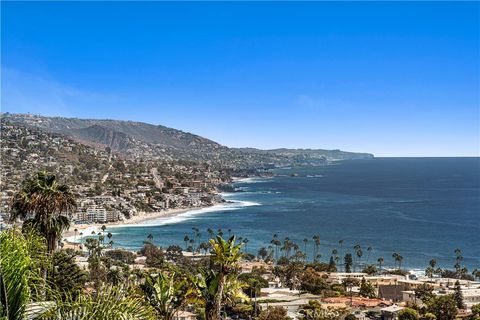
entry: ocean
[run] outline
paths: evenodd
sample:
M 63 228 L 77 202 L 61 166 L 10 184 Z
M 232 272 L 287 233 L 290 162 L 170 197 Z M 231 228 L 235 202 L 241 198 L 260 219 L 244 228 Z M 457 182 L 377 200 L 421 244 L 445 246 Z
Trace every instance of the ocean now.
M 354 253 L 353 247 L 358 243 L 363 249 L 362 263 L 376 263 L 378 257 L 383 257 L 385 266 L 394 266 L 392 255 L 395 251 L 403 256 L 402 265 L 410 269 L 425 269 L 430 259 L 436 259 L 439 266 L 453 268 L 455 261 L 454 249 L 461 248 L 464 259 L 461 263 L 471 269 L 480 267 L 480 158 L 378 158 L 371 160 L 360 160 L 336 162 L 327 166 L 277 169 L 273 178 L 249 178 L 236 181 L 234 185 L 240 192 L 223 194 L 231 203 L 187 212 L 178 216 L 149 221 L 142 225 L 110 228 L 115 246 L 138 250 L 149 233 L 154 236 L 154 243 L 164 246 L 174 244 L 185 247 L 183 240 L 185 233 L 192 237 L 192 228 L 199 228 L 201 241 L 206 241 L 208 237 L 207 228 L 222 229 L 226 237 L 230 233 L 249 239 L 246 249 L 249 253 L 257 254 L 259 248 L 268 246 L 275 233 L 281 242 L 287 236 L 304 249 L 303 239 L 307 238 L 307 255 L 310 260 L 313 256 L 313 243 L 312 236 L 318 234 L 321 240 L 320 251 L 323 261 L 328 262 L 334 248 L 343 257 L 347 252 Z M 338 244 L 343 239 L 343 245 Z

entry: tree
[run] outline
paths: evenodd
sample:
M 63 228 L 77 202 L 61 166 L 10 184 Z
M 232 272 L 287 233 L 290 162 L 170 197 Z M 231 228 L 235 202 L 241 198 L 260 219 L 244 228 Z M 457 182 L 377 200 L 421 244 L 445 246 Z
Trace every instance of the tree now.
M 329 288 L 329 287 L 325 280 L 316 271 L 311 268 L 308 268 L 299 274 L 300 288 L 303 292 L 303 290 L 313 294 L 321 294 L 325 290 Z
M 329 271 L 332 272 L 336 272 L 336 268 L 337 270 L 336 265 L 334 259 L 334 257 L 332 256 L 330 257 L 329 266 Z
M 150 305 L 154 307 L 161 319 L 168 320 L 173 320 L 175 314 L 180 308 L 186 304 L 187 298 L 187 289 L 185 279 L 180 279 L 174 274 L 159 273 L 157 276 L 147 276 L 144 283 L 141 288 L 150 304 Z
M 415 289 L 415 295 L 416 299 L 419 299 L 424 302 L 431 298 L 433 295 L 433 287 L 430 285 L 426 283 L 424 283 L 420 285 Z
M 419 315 L 417 311 L 411 308 L 407 308 L 409 307 L 402 309 L 398 314 L 398 320 L 417 320 L 419 319 Z
M 367 265 L 367 267 L 366 265 L 362 271 L 363 273 L 367 273 L 369 275 L 374 275 L 378 273 L 378 269 L 374 266 L 376 265 Z
M 384 258 L 383 257 L 379 257 L 377 260 L 377 261 L 379 265 L 379 270 L 381 274 L 382 271 L 382 265 L 384 261 Z
M 261 276 L 257 274 L 251 273 L 242 273 L 237 279 L 241 281 L 247 285 L 244 289 L 245 293 L 250 297 L 255 297 L 259 295 L 260 293 L 260 289 L 263 288 L 268 287 L 268 281 L 266 280 Z
M 119 319 L 142 320 L 152 320 L 156 319 L 154 310 L 150 306 L 146 305 L 142 296 L 133 292 L 129 291 L 125 288 L 113 286 L 104 287 L 94 295 L 81 294 L 78 298 L 64 301 L 57 301 L 55 307 L 49 310 L 45 315 L 45 319 L 59 319 L 66 320 L 89 319 L 93 319 L 114 320 Z
M 319 235 L 315 235 L 311 238 L 314 240 L 314 261 L 316 262 L 318 259 L 319 251 L 320 243 L 321 245 L 320 237 Z
M 276 307 L 269 307 L 265 310 L 261 312 L 258 318 L 258 320 L 287 320 L 291 319 L 287 316 L 287 310 L 280 306 Z
M 27 305 L 35 300 L 36 292 L 44 289 L 45 283 L 40 270 L 43 266 L 44 262 L 40 258 L 44 256 L 46 252 L 45 240 L 34 231 L 24 235 L 20 234 L 17 230 L 13 229 L 0 233 L 0 276 L 1 280 L 0 301 L 0 318 L 4 317 L 9 320 L 23 320 Z
M 300 315 L 301 315 L 299 319 L 304 320 L 337 320 L 344 319 L 348 313 L 348 309 L 344 308 L 324 307 L 319 301 L 315 300 L 310 300 L 307 304 L 300 306 L 299 311 Z
M 207 320 L 220 320 L 220 311 L 222 304 L 222 300 L 224 293 L 224 288 L 229 276 L 232 275 L 237 267 L 238 262 L 241 256 L 241 243 L 236 245 L 236 240 L 234 236 L 225 241 L 221 236 L 217 236 L 215 239 L 211 239 L 210 242 L 212 248 L 211 255 L 211 263 L 217 272 L 217 275 L 213 275 L 216 278 L 215 293 L 213 301 L 207 301 L 205 311 Z
M 461 262 L 463 259 L 462 252 L 461 254 L 461 249 L 457 248 L 454 251 L 454 252 L 456 256 L 456 262 L 454 266 L 456 271 L 457 277 L 460 278 L 461 276 L 461 272 L 460 272 L 462 268 L 461 266 Z
M 375 298 L 376 296 L 376 294 L 375 289 L 371 283 L 366 282 L 365 278 L 362 278 L 359 291 L 359 295 L 363 297 L 371 298 Z
M 306 238 L 303 239 L 304 246 L 305 260 L 307 260 L 307 247 L 308 239 Z
M 345 255 L 344 262 L 345 268 L 345 272 L 349 273 L 351 272 L 351 268 L 353 264 L 352 254 L 348 253 Z
M 147 236 L 147 240 L 152 243 L 153 243 L 153 240 L 154 238 L 152 234 L 150 234 Z
M 189 236 L 186 234 L 185 235 L 183 240 L 185 243 L 185 251 L 189 250 L 188 249 L 188 244 L 190 240 Z
M 76 297 L 79 292 L 83 290 L 88 277 L 88 274 L 79 267 L 75 262 L 74 253 L 63 250 L 58 250 L 52 254 L 52 262 L 47 272 L 47 279 L 54 290 L 60 293 L 64 296 Z
M 260 248 L 258 252 L 258 256 L 263 260 L 265 260 L 268 255 L 268 252 L 266 248 L 265 247 L 261 247 L 263 248 Z
M 454 297 L 456 302 L 456 305 L 458 309 L 465 309 L 465 305 L 463 300 L 463 296 L 460 284 L 458 280 L 455 283 L 454 293 Z
M 127 264 L 133 264 L 135 260 L 136 256 L 134 253 L 124 249 L 112 249 L 114 250 L 109 250 L 104 253 L 105 256 L 110 258 L 113 260 L 121 262 Z
M 471 310 L 473 319 L 478 320 L 476 319 L 480 318 L 480 303 L 478 304 L 476 304 L 471 307 Z
M 427 300 L 426 303 L 427 307 L 427 311 L 435 315 L 437 320 L 451 320 L 455 319 L 457 312 L 456 300 L 453 295 L 444 295 L 442 296 L 434 296 Z
M 24 181 L 20 189 L 13 197 L 11 209 L 10 220 L 15 222 L 18 218 L 25 219 L 24 227 L 33 227 L 42 235 L 47 239 L 47 250 L 49 254 L 56 249 L 59 239 L 64 231 L 68 229 L 70 225 L 70 212 L 77 206 L 73 195 L 68 186 L 63 184 L 58 184 L 55 175 L 42 171 Z M 27 219 L 29 214 L 33 214 L 33 218 Z
M 148 242 L 146 242 L 138 253 L 141 255 L 145 256 L 146 258 L 145 262 L 146 266 L 156 268 L 160 268 L 163 266 L 164 262 L 164 254 L 161 248 L 158 247 Z

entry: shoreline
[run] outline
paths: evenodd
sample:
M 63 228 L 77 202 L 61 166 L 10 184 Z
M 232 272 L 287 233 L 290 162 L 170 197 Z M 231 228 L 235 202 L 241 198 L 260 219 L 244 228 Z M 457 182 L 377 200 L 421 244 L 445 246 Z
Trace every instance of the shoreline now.
M 62 236 L 65 242 L 70 243 L 74 243 L 71 238 L 75 237 L 75 229 L 77 229 L 77 236 L 79 239 L 89 234 L 93 231 L 99 232 L 99 231 L 103 225 L 108 229 L 110 227 L 120 227 L 124 226 L 141 224 L 151 220 L 162 218 L 167 218 L 177 216 L 184 213 L 194 210 L 198 210 L 212 207 L 222 203 L 214 203 L 216 204 L 195 207 L 185 208 L 181 208 L 169 209 L 162 211 L 145 212 L 141 212 L 134 216 L 129 219 L 121 220 L 114 222 L 99 223 L 83 224 L 72 224 L 68 230 L 64 232 Z M 78 235 L 83 232 L 83 235 Z
M 175 217 L 191 211 L 199 210 L 221 206 L 228 211 L 228 204 L 236 203 L 238 201 L 233 201 L 222 198 L 224 201 L 214 203 L 210 205 L 206 205 L 194 207 L 169 209 L 163 211 L 141 212 L 129 219 L 121 220 L 115 222 L 80 224 L 72 224 L 69 229 L 62 234 L 63 241 L 67 244 L 71 244 L 80 243 L 79 240 L 89 235 L 94 231 L 96 233 L 101 232 L 101 228 L 103 225 L 108 229 L 110 228 L 140 225 L 150 221 L 158 219 Z M 260 177 L 231 177 L 232 181 L 227 184 L 233 184 L 239 182 L 247 182 Z M 77 232 L 75 236 L 75 229 L 77 229 Z

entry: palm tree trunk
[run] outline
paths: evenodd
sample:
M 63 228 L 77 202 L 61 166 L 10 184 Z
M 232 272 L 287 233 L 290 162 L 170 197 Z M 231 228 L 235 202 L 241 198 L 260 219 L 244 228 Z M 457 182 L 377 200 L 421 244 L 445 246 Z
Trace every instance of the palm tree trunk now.
M 224 287 L 224 281 L 225 277 L 223 273 L 220 273 L 218 283 L 218 289 L 214 300 L 210 307 L 209 307 L 207 303 L 206 310 L 206 320 L 218 320 L 222 319 L 220 317 L 222 302 Z

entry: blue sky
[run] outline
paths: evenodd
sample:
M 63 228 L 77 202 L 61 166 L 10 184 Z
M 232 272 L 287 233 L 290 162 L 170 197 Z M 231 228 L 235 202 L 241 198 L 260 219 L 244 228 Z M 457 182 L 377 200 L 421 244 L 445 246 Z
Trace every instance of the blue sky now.
M 480 156 L 480 65 L 479 32 L 480 6 L 478 2 L 278 2 L 192 2 L 48 2 L 2 2 L 1 43 L 1 108 L 3 112 L 34 113 L 48 115 L 135 120 L 165 125 L 205 136 L 228 146 L 325 148 L 372 152 L 378 156 Z

